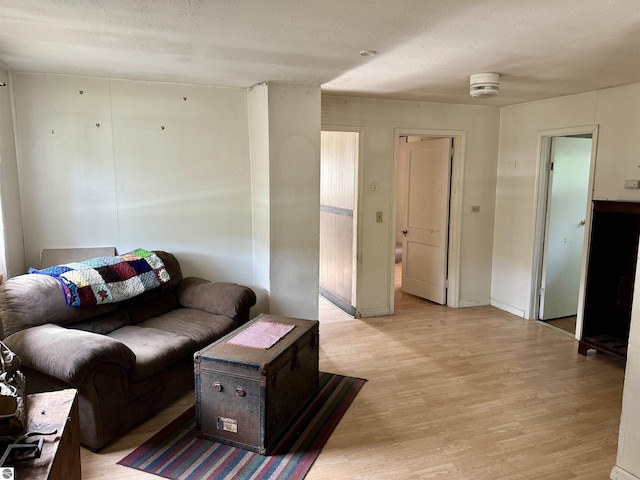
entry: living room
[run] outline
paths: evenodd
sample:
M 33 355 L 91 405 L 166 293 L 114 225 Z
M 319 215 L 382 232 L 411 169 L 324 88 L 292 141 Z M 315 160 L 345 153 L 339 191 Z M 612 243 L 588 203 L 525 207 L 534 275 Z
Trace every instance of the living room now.
M 251 87 L 231 87 L 222 82 L 180 81 L 179 73 L 169 81 L 159 73 L 153 78 L 111 75 L 93 58 L 91 73 L 61 62 L 48 70 L 12 67 L 15 57 L 2 57 L 0 100 L 0 175 L 3 215 L 5 279 L 37 266 L 42 248 L 113 245 L 123 252 L 140 246 L 174 252 L 186 274 L 250 285 L 259 297 L 253 313 L 265 312 L 312 319 L 318 312 L 318 210 L 320 130 L 324 127 L 363 128 L 361 184 L 377 184 L 377 190 L 363 189 L 359 207 L 361 213 L 357 307 L 363 318 L 393 314 L 393 285 L 391 278 L 394 130 L 400 128 L 464 133 L 463 195 L 460 209 L 456 307 L 491 305 L 523 319 L 532 319 L 533 258 L 541 132 L 598 126 L 593 198 L 639 201 L 639 191 L 624 188 L 624 179 L 638 178 L 640 79 L 611 81 L 607 85 L 558 95 L 549 83 L 548 93 L 535 100 L 513 98 L 515 89 L 545 91 L 544 75 L 533 84 L 518 85 L 518 76 L 503 75 L 498 100 L 469 100 L 454 103 L 394 98 L 380 94 L 375 98 L 328 91 L 318 83 L 257 78 Z M 626 30 L 618 24 L 620 35 L 608 46 L 612 49 L 626 40 L 627 70 L 638 66 L 638 34 L 631 23 Z M 603 63 L 589 70 L 584 66 L 573 74 L 579 78 L 587 71 L 615 76 L 616 69 Z M 468 97 L 468 75 L 455 79 L 461 96 Z M 627 386 L 640 377 L 635 370 L 627 370 Z M 373 220 L 377 210 L 384 213 L 382 224 Z M 640 475 L 640 468 L 624 464 L 628 471 Z M 601 11 L 601 4 L 578 10 Z M 472 213 L 471 205 L 480 205 L 480 213 Z M 359 57 L 352 67 L 364 65 Z M 510 62 L 502 60 L 506 73 Z

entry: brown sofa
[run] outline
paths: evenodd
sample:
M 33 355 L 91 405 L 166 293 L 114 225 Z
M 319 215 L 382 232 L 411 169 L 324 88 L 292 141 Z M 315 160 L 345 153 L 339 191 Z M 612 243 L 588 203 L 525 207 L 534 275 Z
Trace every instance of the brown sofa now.
M 0 288 L 0 319 L 5 343 L 21 357 L 28 393 L 75 387 L 79 392 L 79 401 L 82 444 L 95 451 L 153 415 L 193 387 L 193 353 L 245 323 L 256 300 L 254 292 L 246 287 L 230 283 L 215 283 L 196 277 L 183 278 L 178 261 L 171 253 L 156 251 L 170 275 L 170 281 L 139 296 L 114 304 L 75 308 L 67 305 L 59 282 L 50 276 L 38 274 L 21 275 L 7 280 Z

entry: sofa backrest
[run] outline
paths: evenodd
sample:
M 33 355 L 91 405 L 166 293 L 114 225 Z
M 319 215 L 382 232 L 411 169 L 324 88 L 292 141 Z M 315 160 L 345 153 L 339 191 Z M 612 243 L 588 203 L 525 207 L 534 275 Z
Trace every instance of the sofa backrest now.
M 54 278 L 47 275 L 35 274 L 25 274 L 6 280 L 0 288 L 0 318 L 3 330 L 3 338 L 26 328 L 51 323 L 62 325 L 70 324 L 113 311 L 119 307 L 115 304 L 110 304 L 78 308 L 68 306 L 65 299 L 60 283 Z
M 166 313 L 178 307 L 178 304 L 176 291 L 183 278 L 180 266 L 174 255 L 163 251 L 154 251 L 164 264 L 166 270 L 169 274 L 170 280 L 159 287 L 127 300 L 121 302 L 121 308 L 127 312 L 132 323 L 139 323 L 150 318 Z
M 119 309 L 123 309 L 129 314 L 130 310 L 145 310 L 145 304 L 149 302 L 154 305 L 158 302 L 169 305 L 174 304 L 175 291 L 182 279 L 182 273 L 178 262 L 174 255 L 161 251 L 154 252 L 161 258 L 170 277 L 170 281 L 163 284 L 159 287 L 124 302 L 76 308 L 68 306 L 58 280 L 48 275 L 36 274 L 27 274 L 14 277 L 5 281 L 0 288 L 0 321 L 2 328 L 2 339 L 25 328 L 51 323 L 66 326 L 81 322 L 86 324 L 88 319 L 96 318 L 97 323 L 103 319 L 109 324 L 114 325 L 124 322 L 128 323 L 122 312 L 112 313 Z M 158 311 L 156 306 L 150 310 Z

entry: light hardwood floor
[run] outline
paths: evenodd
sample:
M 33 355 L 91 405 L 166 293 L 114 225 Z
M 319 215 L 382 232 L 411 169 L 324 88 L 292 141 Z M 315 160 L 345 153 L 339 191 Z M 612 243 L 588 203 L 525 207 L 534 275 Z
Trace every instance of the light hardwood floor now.
M 396 292 L 396 312 L 393 316 L 365 319 L 350 319 L 321 299 L 321 334 L 320 370 L 368 379 L 308 474 L 307 480 L 348 479 L 381 479 L 522 480 L 607 479 L 615 462 L 624 370 L 622 361 L 591 351 L 586 358 L 577 354 L 577 343 L 571 335 L 538 322 L 526 321 L 491 307 L 451 309 Z M 163 413 L 96 454 L 82 449 L 82 466 L 84 479 L 158 479 L 115 463 L 193 403 L 193 395 L 187 395 Z
M 560 318 L 546 321 L 545 323 L 561 329 L 571 333 L 575 334 L 577 317 L 575 315 L 573 316 Z

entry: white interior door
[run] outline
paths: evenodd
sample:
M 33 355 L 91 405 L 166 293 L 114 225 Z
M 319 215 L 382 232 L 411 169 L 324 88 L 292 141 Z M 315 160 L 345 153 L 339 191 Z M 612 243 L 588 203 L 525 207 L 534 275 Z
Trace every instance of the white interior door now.
M 409 144 L 408 151 L 405 183 L 407 191 L 407 207 L 406 224 L 403 230 L 402 281 L 402 291 L 433 301 L 439 304 L 446 304 L 446 290 L 450 180 L 451 152 L 451 138 L 425 139 Z
M 577 314 L 581 271 L 581 264 L 584 245 L 585 229 L 585 217 L 587 210 L 588 189 L 592 139 L 581 137 L 553 137 L 551 147 L 551 160 L 553 167 L 549 175 L 547 213 L 540 299 L 539 319 L 544 320 L 572 316 Z

